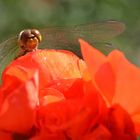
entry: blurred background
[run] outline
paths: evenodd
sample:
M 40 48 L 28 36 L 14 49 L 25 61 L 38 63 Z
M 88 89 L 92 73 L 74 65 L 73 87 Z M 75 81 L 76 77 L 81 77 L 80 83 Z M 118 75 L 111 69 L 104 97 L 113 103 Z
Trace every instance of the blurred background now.
M 89 23 L 97 21 L 112 20 L 117 20 L 122 22 L 126 24 L 126 29 L 124 33 L 117 37 L 111 40 L 115 46 L 124 51 L 128 58 L 134 63 L 140 66 L 140 0 L 112 0 L 0 0 L 0 42 L 6 40 L 12 36 L 18 34 L 22 30 L 26 28 L 35 28 L 39 29 L 46 28 L 49 26 L 63 26 L 76 25 L 85 23 Z

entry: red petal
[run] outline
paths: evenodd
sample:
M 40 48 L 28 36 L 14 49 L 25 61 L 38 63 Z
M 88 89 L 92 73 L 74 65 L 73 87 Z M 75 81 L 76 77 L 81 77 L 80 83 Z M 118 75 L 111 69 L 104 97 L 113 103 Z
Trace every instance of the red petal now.
M 132 123 L 131 117 L 122 107 L 118 105 L 115 105 L 110 108 L 109 109 L 107 116 L 107 119 L 105 123 L 106 126 L 112 135 L 112 140 L 136 140 L 136 135 L 133 122 Z
M 135 114 L 137 115 L 133 115 L 132 117 L 133 123 L 134 121 L 136 133 L 140 136 L 140 114 Z
M 52 81 L 62 79 L 67 79 L 80 78 L 84 69 L 85 69 L 85 63 L 77 57 L 77 56 L 70 52 L 66 51 L 47 50 L 37 50 L 37 51 L 30 53 L 24 56 L 19 58 L 12 63 L 9 67 L 17 65 L 21 67 L 29 68 L 30 69 L 34 69 L 34 68 L 39 70 L 39 75 L 40 81 L 39 79 L 40 86 L 39 84 L 40 88 L 41 89 L 47 86 L 48 85 L 52 84 Z
M 59 91 L 57 89 L 51 88 L 47 88 L 43 90 L 44 94 L 42 92 L 42 96 L 40 98 L 40 106 L 44 106 L 50 103 L 57 102 L 58 102 L 65 99 L 64 95 Z
M 107 130 L 109 129 L 105 129 L 107 128 L 102 125 L 100 125 L 96 128 L 95 129 L 95 130 L 90 133 L 89 133 L 83 137 L 84 138 L 80 140 L 111 140 L 111 133 Z
M 91 82 L 87 82 L 89 83 L 86 83 L 84 88 L 85 90 L 85 96 L 83 98 L 83 102 L 81 107 L 82 107 L 77 115 L 74 117 L 72 119 L 68 124 L 68 133 L 72 139 L 76 140 L 78 139 L 82 139 L 82 138 L 90 133 L 93 133 L 91 132 L 95 130 L 94 129 L 99 122 L 100 118 L 101 117 L 103 112 L 106 110 L 106 106 L 105 103 L 99 94 L 94 87 L 93 87 Z
M 26 75 L 26 81 L 24 78 L 24 81 L 21 80 L 24 76 L 20 79 L 20 77 L 13 76 L 7 75 L 9 74 L 8 71 L 4 75 L 5 79 L 4 80 L 4 84 L 1 86 L 0 91 L 0 116 L 0 129 L 13 132 L 26 133 L 32 126 L 34 122 L 35 116 L 35 110 L 38 103 L 38 96 L 37 98 L 38 90 L 38 75 L 37 71 L 30 71 L 24 69 L 19 68 L 17 71 Z M 11 72 L 13 71 L 12 66 L 11 69 L 12 69 Z M 24 74 L 27 72 L 28 71 L 28 74 Z M 7 82 L 11 81 L 10 82 L 10 83 Z M 9 70 L 10 72 L 10 67 Z
M 118 103 L 129 112 L 129 113 L 134 114 L 140 113 L 140 100 L 139 102 L 140 96 L 140 69 L 135 66 L 126 60 L 126 59 L 122 53 L 116 50 L 111 53 L 108 58 L 112 66 L 116 76 L 116 92 L 113 98 L 113 103 Z
M 93 81 L 101 92 L 102 92 L 102 96 L 103 95 L 107 98 L 110 103 L 111 101 L 115 91 L 115 78 L 114 73 L 109 63 L 108 62 L 106 57 L 100 52 L 94 48 L 86 42 L 80 39 L 81 50 L 85 61 L 88 67 L 88 69 L 91 75 Z
M 56 81 L 49 87 L 54 88 L 60 91 L 64 95 L 66 99 L 71 99 L 82 98 L 84 95 L 83 87 L 84 81 L 82 79 L 79 78 L 75 79 L 64 79 Z
M 140 135 L 140 122 L 138 118 L 138 117 L 140 114 L 140 100 L 139 102 L 140 96 L 140 69 L 135 66 L 129 62 L 128 61 L 121 52 L 117 51 L 113 51 L 109 56 L 109 60 L 114 70 L 115 74 L 117 78 L 116 79 L 116 91 L 115 95 L 113 99 L 113 103 L 118 103 L 130 113 L 132 117 L 135 124 L 136 129 L 137 133 L 139 133 Z
M 5 131 L 0 131 L 0 140 L 13 140 L 12 135 L 12 133 L 4 132 Z

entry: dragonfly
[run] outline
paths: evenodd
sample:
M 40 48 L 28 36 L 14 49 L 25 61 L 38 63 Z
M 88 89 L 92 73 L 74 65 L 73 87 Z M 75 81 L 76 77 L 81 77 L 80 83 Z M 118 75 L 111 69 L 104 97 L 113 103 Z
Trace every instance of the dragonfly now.
M 67 27 L 49 27 L 45 29 L 39 30 L 40 35 L 41 34 L 42 39 L 38 40 L 40 44 L 39 43 L 39 48 L 42 49 L 63 49 L 71 51 L 75 53 L 79 56 L 81 57 L 80 47 L 79 46 L 78 39 L 81 38 L 92 44 L 100 50 L 106 51 L 108 52 L 111 48 L 112 50 L 112 45 L 106 41 L 118 35 L 124 31 L 125 27 L 126 26 L 122 23 L 117 21 L 113 21 L 109 20 L 111 21 L 96 22 L 88 24 L 79 25 Z M 0 75 L 5 67 L 16 57 L 18 53 L 21 46 L 19 46 L 19 41 L 20 43 L 19 37 L 20 35 L 13 37 L 5 41 L 0 44 Z

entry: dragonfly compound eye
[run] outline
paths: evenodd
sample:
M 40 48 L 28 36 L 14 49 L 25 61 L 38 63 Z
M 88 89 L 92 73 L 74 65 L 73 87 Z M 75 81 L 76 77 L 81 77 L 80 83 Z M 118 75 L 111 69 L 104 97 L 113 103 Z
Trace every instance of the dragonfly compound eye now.
M 39 31 L 35 29 L 30 29 L 32 30 L 28 29 L 30 30 L 25 30 L 21 31 L 18 38 L 19 46 L 22 50 L 28 52 L 28 51 L 32 51 L 37 48 L 39 43 L 40 43 L 42 38 L 40 32 Z
M 42 37 L 40 32 L 36 29 L 32 29 L 31 32 L 36 38 L 37 36 L 38 41 L 41 42 L 42 41 Z

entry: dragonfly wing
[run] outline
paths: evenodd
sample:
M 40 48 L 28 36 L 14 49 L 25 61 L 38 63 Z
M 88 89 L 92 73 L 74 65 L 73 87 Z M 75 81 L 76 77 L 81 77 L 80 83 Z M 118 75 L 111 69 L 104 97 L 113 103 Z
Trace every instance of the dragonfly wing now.
M 7 40 L 0 44 L 0 76 L 3 70 L 15 57 L 17 53 L 18 49 L 17 41 L 17 37 L 12 37 L 14 38 L 11 38 Z
M 125 26 L 123 23 L 115 21 L 107 21 L 105 22 L 101 22 L 89 24 L 77 26 L 69 27 L 65 27 L 49 28 L 41 31 L 43 37 L 43 41 L 41 45 L 42 48 L 47 48 L 64 49 L 63 47 L 70 49 L 72 49 L 68 47 L 78 45 L 78 39 L 81 38 L 82 38 L 88 41 L 89 42 L 94 44 L 94 42 L 103 42 L 116 36 L 123 32 L 125 28 Z M 46 47 L 45 45 L 46 43 Z

